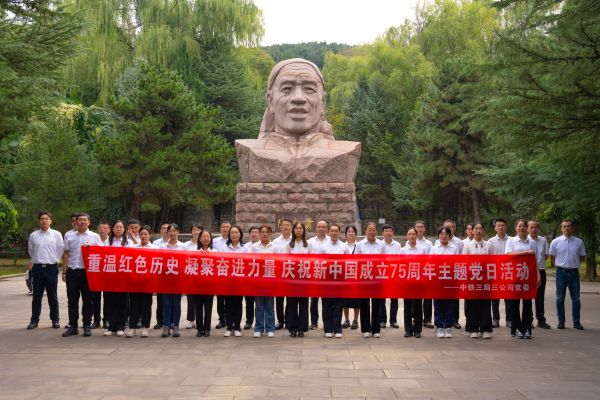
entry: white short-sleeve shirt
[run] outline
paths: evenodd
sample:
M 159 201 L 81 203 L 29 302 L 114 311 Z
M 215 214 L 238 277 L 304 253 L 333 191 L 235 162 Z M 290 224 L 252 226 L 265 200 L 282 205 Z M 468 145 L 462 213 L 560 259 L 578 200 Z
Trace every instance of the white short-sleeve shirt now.
M 63 238 L 59 231 L 50 228 L 44 232 L 41 228 L 30 234 L 28 242 L 28 251 L 32 264 L 56 264 L 62 258 L 64 251 L 64 245 Z
M 103 245 L 99 235 L 96 233 L 89 230 L 83 233 L 76 232 L 69 235 L 65 238 L 64 245 L 64 249 L 69 252 L 68 263 L 68 268 L 73 269 L 85 269 L 84 262 L 81 250 L 81 245 L 96 245 L 101 246 Z
M 474 238 L 464 245 L 462 254 L 469 255 L 478 255 L 489 254 L 489 244 L 485 240 L 477 241 Z
M 574 236 L 566 237 L 562 235 L 553 240 L 551 243 L 549 252 L 551 256 L 555 256 L 555 266 L 567 269 L 575 269 L 580 267 L 580 257 L 586 256 L 584 244 L 582 240 Z
M 537 250 L 536 257 L 537 265 L 540 270 L 544 270 L 546 265 L 546 257 L 548 254 L 548 244 L 546 238 L 542 236 L 538 236 L 534 240 L 529 234 L 528 238 L 536 243 L 538 251 Z
M 374 242 L 370 242 L 366 237 L 357 243 L 354 254 L 383 254 L 383 246 L 382 241 L 376 238 Z

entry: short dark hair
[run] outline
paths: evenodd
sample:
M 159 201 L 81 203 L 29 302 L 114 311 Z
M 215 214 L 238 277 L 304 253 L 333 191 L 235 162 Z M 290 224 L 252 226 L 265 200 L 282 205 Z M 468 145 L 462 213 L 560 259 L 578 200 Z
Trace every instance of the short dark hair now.
M 414 222 L 415 227 L 416 225 L 417 224 L 423 224 L 425 227 L 426 223 L 422 220 L 418 220 Z
M 129 219 L 127 224 L 129 225 L 136 224 L 141 225 L 140 220 L 133 218 L 131 219 Z
M 508 225 L 505 219 L 501 218 L 496 218 L 494 221 L 494 226 L 495 226 L 497 222 L 501 222 L 507 225 Z
M 81 212 L 77 213 L 76 219 L 77 219 L 82 216 L 87 218 L 89 222 L 90 220 L 91 222 L 91 218 L 89 214 L 84 212 Z
M 377 229 L 377 223 L 376 223 L 372 221 L 368 221 L 365 226 L 365 229 L 369 227 L 371 225 L 375 226 L 376 231 Z
M 70 214 L 70 217 L 71 219 L 76 218 L 82 213 L 79 212 L 74 212 Z
M 150 226 L 146 225 L 145 225 L 141 227 L 138 233 L 140 233 L 145 230 L 146 231 L 150 234 L 151 234 L 151 230 Z
M 450 228 L 443 226 L 439 228 L 438 227 L 437 233 L 438 237 L 442 232 L 446 232 L 449 236 L 452 236 Z
M 251 227 L 250 227 L 248 232 L 250 233 L 251 231 L 256 230 L 260 232 L 260 230 L 258 226 L 253 226 Z
M 353 225 L 347 225 L 345 228 L 345 234 L 346 236 L 348 232 L 351 228 L 353 230 L 355 234 L 357 234 L 357 230 L 355 226 Z
M 200 231 L 204 230 L 203 226 L 200 225 L 196 223 L 192 224 L 192 225 L 190 229 L 190 231 L 194 229 L 195 228 L 199 229 Z
M 263 230 L 263 229 L 267 229 L 268 233 L 273 233 L 273 230 L 271 226 L 267 224 L 264 224 L 259 227 L 259 232 Z
M 284 222 L 288 222 L 292 225 L 294 224 L 293 221 L 287 218 L 283 218 L 281 221 L 280 225 Z
M 394 229 L 392 225 L 387 223 L 382 226 L 382 231 L 388 229 L 392 229 L 390 230 L 394 231 Z
M 339 229 L 337 230 L 341 232 L 341 226 L 339 224 L 335 223 L 332 223 L 329 225 L 329 229 L 331 229 L 331 227 L 336 227 Z
M 180 231 L 180 230 L 179 226 L 175 223 L 170 223 L 169 225 L 168 223 L 167 231 L 172 230 L 170 229 L 174 229 L 178 231 L 179 233 Z
M 51 219 L 53 219 L 52 215 L 47 211 L 46 210 L 42 210 L 38 215 L 38 220 L 44 215 L 48 216 Z

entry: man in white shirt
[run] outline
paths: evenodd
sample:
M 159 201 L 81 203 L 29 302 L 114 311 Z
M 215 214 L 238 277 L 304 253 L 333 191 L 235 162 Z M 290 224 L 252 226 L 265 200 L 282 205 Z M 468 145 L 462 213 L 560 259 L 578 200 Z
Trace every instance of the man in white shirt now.
M 168 242 L 169 239 L 167 231 L 169 224 L 170 223 L 162 223 L 160 229 L 161 238 L 155 240 L 151 243 L 157 248 L 158 248 Z
M 509 237 L 506 233 L 507 231 L 507 224 L 505 220 L 501 218 L 497 218 L 494 222 L 494 228 L 496 232 L 496 235 L 488 240 L 488 254 L 492 255 L 505 254 L 505 247 Z M 500 326 L 499 321 L 500 317 L 499 308 L 499 299 L 494 299 L 492 302 L 492 324 L 494 328 L 498 328 Z M 506 325 L 509 329 L 511 326 L 511 320 L 510 309 L 505 299 L 504 303 L 505 305 Z
M 556 267 L 556 299 L 558 323 L 558 329 L 565 329 L 565 316 L 564 301 L 568 287 L 572 305 L 573 328 L 580 330 L 584 329 L 580 322 L 580 311 L 581 307 L 580 298 L 580 282 L 579 271 L 580 263 L 585 260 L 586 253 L 583 241 L 573 235 L 573 224 L 571 220 L 566 219 L 561 222 L 561 231 L 563 234 L 551 242 L 549 254 L 550 253 L 551 265 Z
M 293 222 L 288 219 L 282 219 L 280 224 L 281 234 L 280 236 L 273 240 L 273 244 L 277 246 L 279 253 L 288 253 L 288 246 L 292 237 L 292 228 Z M 275 326 L 275 330 L 279 330 L 284 328 L 286 321 L 285 316 L 288 314 L 285 311 L 285 297 L 275 297 L 276 307 L 276 312 L 277 322 Z
M 433 246 L 432 242 L 425 238 L 426 228 L 425 222 L 421 220 L 417 220 L 414 225 L 417 232 L 417 246 L 426 248 L 427 255 Z M 433 312 L 432 299 L 423 299 L 423 303 L 422 307 L 423 311 L 423 326 L 427 328 L 433 329 L 432 316 Z M 408 245 L 408 242 L 404 245 Z
M 152 327 L 155 329 L 162 329 L 164 324 L 163 323 L 163 299 L 162 294 L 158 293 L 157 292 L 156 297 L 157 301 L 156 316 L 157 323 Z M 159 248 L 169 241 L 168 231 L 169 223 L 161 223 L 160 230 L 161 238 L 157 239 L 152 242 L 152 245 Z
M 382 227 L 383 238 L 382 245 L 382 254 L 400 254 L 401 248 L 401 244 L 393 239 L 394 230 L 391 224 L 384 224 Z M 397 321 L 397 315 L 399 303 L 397 298 L 390 299 L 390 316 L 389 321 L 392 328 L 399 328 Z M 386 303 L 384 299 L 380 309 L 380 327 L 385 328 L 387 324 L 387 316 Z
M 255 300 L 254 296 L 244 296 L 246 317 L 245 322 L 243 329 L 247 330 L 251 329 L 254 322 L 255 306 Z M 259 227 L 255 226 L 249 228 L 249 240 L 244 246 L 246 252 L 251 253 L 254 245 L 260 242 Z
M 81 249 L 82 246 L 95 245 L 101 246 L 102 243 L 99 235 L 89 230 L 90 218 L 87 213 L 80 213 L 76 219 L 77 225 L 77 232 L 70 235 L 64 240 L 64 250 L 62 279 L 66 282 L 67 288 L 68 307 L 69 317 L 69 327 L 62 335 L 66 337 L 78 334 L 79 304 L 80 296 L 82 300 L 82 319 L 84 332 L 84 336 L 91 336 L 91 321 L 93 309 L 85 268 L 84 261 Z
M 545 267 L 548 256 L 548 244 L 545 237 L 539 235 L 540 224 L 534 220 L 529 220 L 527 227 L 529 235 L 529 239 L 535 242 L 537 246 L 536 261 L 540 274 L 540 286 L 538 287 L 535 302 L 535 312 L 537 321 L 537 327 L 546 329 L 550 329 L 552 327 L 546 322 L 544 306 L 546 281 L 546 274 Z
M 465 229 L 466 238 L 462 240 L 463 244 L 463 246 L 468 243 L 473 239 L 474 235 L 473 231 L 474 225 L 474 223 L 468 223 Z
M 44 291 L 46 291 L 50 313 L 50 319 L 54 329 L 60 328 L 59 319 L 59 305 L 57 295 L 58 271 L 58 264 L 64 252 L 64 245 L 62 235 L 57 231 L 50 228 L 52 221 L 52 216 L 48 211 L 43 211 L 38 214 L 39 229 L 30 234 L 28 242 L 28 252 L 30 256 L 30 262 L 28 266 L 31 272 L 33 283 L 32 311 L 30 323 L 26 328 L 30 330 L 38 327 L 42 304 L 41 304 Z
M 310 249 L 310 254 L 322 254 L 323 252 L 322 247 L 329 239 L 327 235 L 328 229 L 328 223 L 322 220 L 317 222 L 315 229 L 316 229 L 316 236 L 309 239 L 308 242 Z M 310 330 L 314 330 L 318 328 L 319 310 L 318 311 L 319 301 L 319 297 L 312 297 L 310 301 L 310 312 L 311 324 L 309 327 Z
M 223 221 L 220 226 L 220 231 L 221 235 L 213 239 L 213 247 L 216 252 L 224 252 L 227 245 L 229 231 L 232 225 L 229 221 Z M 215 327 L 217 329 L 221 329 L 226 327 L 226 319 L 225 300 L 225 296 L 217 295 L 217 310 L 219 322 Z
M 382 304 L 386 299 L 374 298 L 361 298 L 360 314 L 361 330 L 364 338 L 374 337 L 379 339 L 381 336 L 380 331 L 381 327 L 380 320 L 380 311 Z M 377 230 L 377 224 L 373 222 L 368 222 L 365 231 L 366 238 L 357 243 L 354 254 L 382 254 L 383 250 L 383 242 L 376 238 Z

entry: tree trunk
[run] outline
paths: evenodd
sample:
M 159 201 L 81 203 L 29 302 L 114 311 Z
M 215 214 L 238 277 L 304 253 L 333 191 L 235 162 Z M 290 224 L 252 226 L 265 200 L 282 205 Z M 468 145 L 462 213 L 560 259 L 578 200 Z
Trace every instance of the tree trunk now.
M 586 277 L 588 281 L 593 281 L 597 278 L 596 269 L 596 235 L 597 231 L 596 226 L 596 216 L 592 214 L 587 218 L 585 239 L 586 255 Z
M 130 213 L 129 218 L 132 218 L 139 219 L 139 214 L 141 197 L 139 193 L 135 195 L 135 196 L 130 209 Z
M 471 188 L 471 195 L 472 201 L 473 215 L 474 219 L 473 221 L 474 223 L 481 222 L 480 217 L 480 205 L 477 191 L 475 188 Z

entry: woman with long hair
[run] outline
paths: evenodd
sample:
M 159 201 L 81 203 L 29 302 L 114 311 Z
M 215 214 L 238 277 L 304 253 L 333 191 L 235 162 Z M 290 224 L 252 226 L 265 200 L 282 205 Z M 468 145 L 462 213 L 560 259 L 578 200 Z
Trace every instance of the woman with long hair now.
M 211 329 L 211 320 L 214 295 L 212 294 L 197 294 L 193 296 L 194 302 L 195 316 L 197 333 L 196 337 L 209 337 Z M 197 250 L 200 252 L 214 252 L 212 237 L 211 233 L 207 230 L 202 230 L 199 235 L 198 245 Z
M 342 329 L 350 328 L 354 330 L 358 329 L 358 323 L 360 316 L 360 299 L 356 298 L 348 298 L 344 300 L 344 307 L 343 311 L 344 315 L 344 321 L 342 324 Z M 345 233 L 346 243 L 350 249 L 351 253 L 349 254 L 354 254 L 357 242 L 356 243 L 356 239 L 357 231 L 355 225 L 347 225 L 345 228 Z M 354 316 L 352 322 L 350 325 L 349 316 L 349 311 L 352 307 Z
M 287 297 L 287 314 L 286 319 L 288 326 L 289 333 L 291 337 L 304 337 L 304 332 L 308 332 L 308 297 Z M 306 238 L 306 229 L 304 224 L 300 222 L 296 222 L 292 228 L 292 237 L 288 245 L 287 251 L 291 254 L 310 254 L 310 247 Z
M 452 338 L 452 328 L 454 324 L 454 317 L 455 301 L 451 299 L 434 299 L 434 310 L 435 334 L 437 338 Z M 452 235 L 450 228 L 444 226 L 444 227 L 439 228 L 437 232 L 439 241 L 432 247 L 429 254 L 432 255 L 444 255 L 459 254 L 459 249 L 450 243 L 450 239 Z
M 163 294 L 163 319 L 164 323 L 162 335 L 160 336 L 165 338 L 171 335 L 174 337 L 180 337 L 179 325 L 181 316 L 181 294 Z M 160 247 L 163 249 L 183 251 L 187 250 L 187 246 L 178 240 L 180 230 L 178 224 L 172 223 L 167 227 L 168 241 Z
M 225 312 L 227 329 L 224 334 L 225 337 L 229 337 L 233 335 L 235 337 L 242 337 L 241 330 L 242 309 L 243 296 L 230 295 L 224 296 L 225 300 Z M 244 253 L 243 234 L 242 230 L 238 226 L 234 225 L 229 229 L 227 242 L 223 252 L 232 253 Z
M 109 325 L 103 336 L 111 336 L 115 334 L 120 337 L 125 336 L 125 326 L 127 317 L 128 297 L 128 293 L 122 292 L 104 292 L 105 310 L 105 315 Z M 129 244 L 125 234 L 126 230 L 125 223 L 121 220 L 117 220 L 112 225 L 108 240 L 108 246 L 115 247 L 127 247 Z
M 136 326 L 141 317 L 141 337 L 148 337 L 150 324 L 152 304 L 152 293 L 129 293 L 130 303 L 129 328 L 126 334 L 127 337 L 133 337 L 137 335 Z M 137 248 L 156 248 L 150 241 L 151 234 L 150 227 L 146 226 L 142 226 L 138 232 L 140 243 L 134 246 Z

